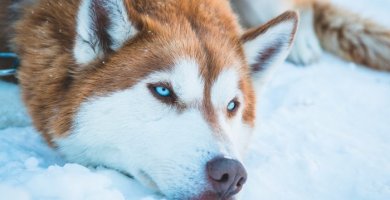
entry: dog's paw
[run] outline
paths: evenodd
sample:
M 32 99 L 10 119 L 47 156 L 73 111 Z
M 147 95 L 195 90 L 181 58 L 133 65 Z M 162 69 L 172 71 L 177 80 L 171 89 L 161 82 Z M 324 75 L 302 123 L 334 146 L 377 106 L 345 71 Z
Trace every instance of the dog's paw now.
M 319 60 L 322 53 L 322 49 L 318 38 L 314 30 L 313 17 L 312 12 L 308 11 L 302 11 L 301 14 L 301 22 L 296 37 L 295 42 L 293 46 L 290 54 L 288 58 L 289 61 L 297 65 L 306 65 L 311 64 Z

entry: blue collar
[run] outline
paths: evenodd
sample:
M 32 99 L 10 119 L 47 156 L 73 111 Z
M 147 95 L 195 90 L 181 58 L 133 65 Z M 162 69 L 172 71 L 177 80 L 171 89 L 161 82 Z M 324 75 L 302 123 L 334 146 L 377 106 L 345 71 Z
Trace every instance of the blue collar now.
M 0 59 L 12 59 L 13 61 L 13 63 L 11 67 L 4 69 L 0 69 L 0 77 L 5 76 L 15 75 L 18 67 L 19 67 L 20 62 L 18 57 L 15 53 L 7 52 L 0 52 Z

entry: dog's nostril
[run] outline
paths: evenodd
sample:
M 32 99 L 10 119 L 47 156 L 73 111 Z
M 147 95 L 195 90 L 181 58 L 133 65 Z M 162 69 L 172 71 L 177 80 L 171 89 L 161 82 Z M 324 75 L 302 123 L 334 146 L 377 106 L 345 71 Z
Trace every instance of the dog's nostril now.
M 223 175 L 220 180 L 216 180 L 219 182 L 227 182 L 229 179 L 229 175 L 227 174 L 223 174 Z
M 246 181 L 244 178 L 242 178 L 238 181 L 237 186 L 239 188 L 241 188 L 244 184 Z
M 216 158 L 207 163 L 207 172 L 209 177 L 215 193 L 220 195 L 222 197 L 227 199 L 238 193 L 242 188 L 246 181 L 247 175 L 246 170 L 240 162 L 236 160 L 224 158 Z

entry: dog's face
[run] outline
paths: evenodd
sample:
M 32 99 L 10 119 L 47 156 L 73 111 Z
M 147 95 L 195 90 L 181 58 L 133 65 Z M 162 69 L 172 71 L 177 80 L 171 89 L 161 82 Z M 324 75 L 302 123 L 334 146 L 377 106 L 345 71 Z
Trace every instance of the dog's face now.
M 255 96 L 252 84 L 252 77 L 261 78 L 261 73 L 274 62 L 284 59 L 290 47 L 297 23 L 296 13 L 287 13 L 264 26 L 241 35 L 235 30 L 229 29 L 230 24 L 218 24 L 203 25 L 199 14 L 193 15 L 194 19 L 189 20 L 178 16 L 172 17 L 170 23 L 164 23 L 146 15 L 129 17 L 130 12 L 138 13 L 131 6 L 119 1 L 84 0 L 80 7 L 74 55 L 81 68 L 89 73 L 80 83 L 80 93 L 85 95 L 85 100 L 78 106 L 71 132 L 68 136 L 56 141 L 60 150 L 68 159 L 85 164 L 102 165 L 130 174 L 145 185 L 161 193 L 171 199 L 229 199 L 240 190 L 246 179 L 246 173 L 241 163 L 255 124 Z

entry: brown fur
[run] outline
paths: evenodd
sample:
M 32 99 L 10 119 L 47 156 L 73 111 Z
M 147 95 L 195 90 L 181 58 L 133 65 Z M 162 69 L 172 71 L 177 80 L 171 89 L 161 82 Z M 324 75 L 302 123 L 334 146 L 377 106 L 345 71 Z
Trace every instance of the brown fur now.
M 316 3 L 314 7 L 315 9 L 315 22 L 316 31 L 324 48 L 330 52 L 340 56 L 345 59 L 380 70 L 390 71 L 390 29 L 387 29 L 369 20 L 363 19 L 359 16 L 343 9 L 337 8 L 330 4 L 320 3 Z
M 35 125 L 43 134 L 49 143 L 56 137 L 63 137 L 70 133 L 75 113 L 82 102 L 94 95 L 100 96 L 119 90 L 130 87 L 152 72 L 167 69 L 172 65 L 175 59 L 187 55 L 196 59 L 201 67 L 201 73 L 206 83 L 204 108 L 210 121 L 214 120 L 210 99 L 210 89 L 213 82 L 224 67 L 236 65 L 240 66 L 241 76 L 240 86 L 245 96 L 244 122 L 253 126 L 255 117 L 255 97 L 250 79 L 250 71 L 244 58 L 244 54 L 241 46 L 240 29 L 227 1 L 223 0 L 190 0 L 186 1 L 168 0 L 156 2 L 137 0 L 125 2 L 130 14 L 130 19 L 135 23 L 140 32 L 136 37 L 132 39 L 118 52 L 108 52 L 105 59 L 95 61 L 88 66 L 78 66 L 73 59 L 72 53 L 75 37 L 76 16 L 80 0 L 58 1 L 42 0 L 36 5 L 30 9 L 16 25 L 16 34 L 13 39 L 16 49 L 22 60 L 19 77 L 24 98 Z
M 11 13 L 9 8 L 10 4 L 11 6 L 12 0 L 2 0 L 1 3 L 2 4 L 0 7 L 0 42 L 0 51 L 3 52 L 10 51 L 10 48 L 6 45 L 10 38 L 11 28 L 9 20 Z M 0 64 L 0 66 L 4 66 L 2 65 Z

